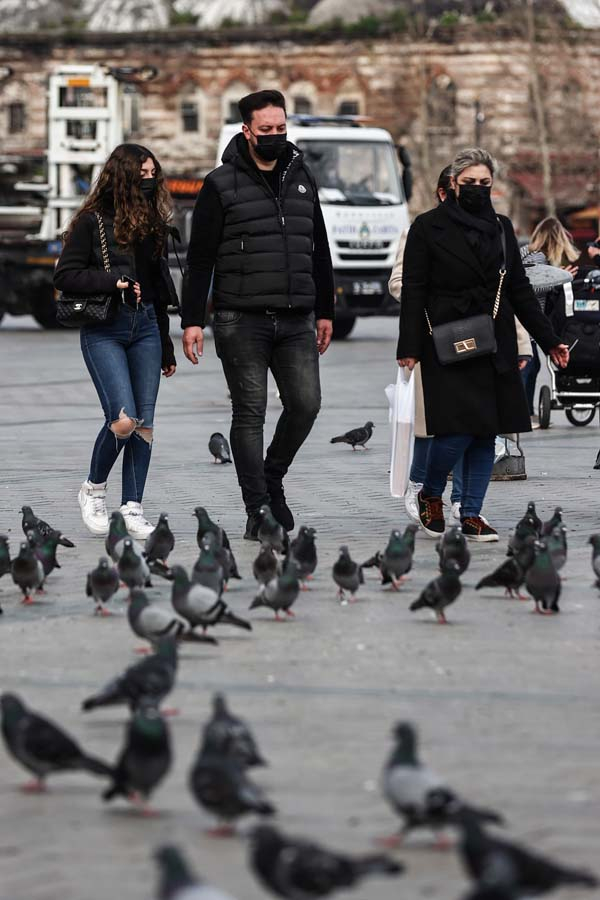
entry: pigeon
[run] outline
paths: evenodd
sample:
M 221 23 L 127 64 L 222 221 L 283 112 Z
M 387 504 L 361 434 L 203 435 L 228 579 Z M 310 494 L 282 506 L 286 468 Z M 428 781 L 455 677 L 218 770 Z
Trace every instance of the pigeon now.
M 504 872 L 504 877 L 509 879 L 515 884 L 514 895 L 518 897 L 529 897 L 538 896 L 564 886 L 598 887 L 600 883 L 597 877 L 592 873 L 581 869 L 567 868 L 524 847 L 488 834 L 470 810 L 462 809 L 457 812 L 456 818 L 461 830 L 459 849 L 464 866 L 468 874 L 478 882 L 487 878 L 492 872 Z
M 123 515 L 118 509 L 111 513 L 109 525 L 109 531 L 105 540 L 105 548 L 107 553 L 115 564 L 118 562 L 122 554 L 125 540 L 131 540 L 135 550 L 136 555 L 143 557 L 143 549 L 141 545 L 130 538 L 127 529 Z
M 279 610 L 284 611 L 288 617 L 294 617 L 291 607 L 297 598 L 300 588 L 297 566 L 293 560 L 287 560 L 280 575 L 276 576 L 267 584 L 262 586 L 252 602 L 249 609 L 264 607 L 274 610 L 276 620 L 280 621 Z
M 538 534 L 535 522 L 532 516 L 526 514 L 517 524 L 515 528 L 514 533 L 510 536 L 509 541 L 507 555 L 512 555 L 520 551 L 529 537 L 537 538 Z
M 312 579 L 318 561 L 315 540 L 316 529 L 305 526 L 301 526 L 295 539 L 291 542 L 289 552 L 290 558 L 296 562 L 298 569 L 298 576 L 301 582 Z
M 223 529 L 218 529 L 216 533 L 209 533 L 202 539 L 208 541 L 217 561 L 221 566 L 223 570 L 223 577 L 226 586 L 231 578 L 242 579 L 231 547 L 224 544 L 225 533 Z
M 11 565 L 11 574 L 14 582 L 21 590 L 23 594 L 23 598 L 22 603 L 27 604 L 33 603 L 33 599 L 31 595 L 32 591 L 41 589 L 44 581 L 44 571 L 42 563 L 36 558 L 32 549 L 28 542 L 21 542 L 19 555 L 12 560 Z
M 528 591 L 535 601 L 535 612 L 549 615 L 559 612 L 559 601 L 561 590 L 561 581 L 545 541 L 541 540 L 534 543 L 535 557 L 526 574 L 525 584 Z
M 280 554 L 287 554 L 289 547 L 289 540 L 287 532 L 279 522 L 274 517 L 269 506 L 263 505 L 258 512 L 258 516 L 260 521 L 258 531 L 258 538 L 261 543 L 272 547 L 274 551 Z
M 224 824 L 213 831 L 214 834 L 229 835 L 233 833 L 233 823 L 243 815 L 255 813 L 264 817 L 275 813 L 275 808 L 266 798 L 262 789 L 252 782 L 246 774 L 243 767 L 234 759 L 210 752 L 206 753 L 201 750 L 197 756 L 189 775 L 189 784 L 191 792 L 199 804 L 212 813 Z
M 215 464 L 223 464 L 232 463 L 231 452 L 228 442 L 222 433 L 216 432 L 211 435 L 208 446 L 209 451 L 213 457 Z
M 104 615 L 109 615 L 109 611 L 104 606 L 119 589 L 120 579 L 117 571 L 115 567 L 111 566 L 107 557 L 101 557 L 96 568 L 90 571 L 87 576 L 86 587 L 86 595 L 93 598 L 96 604 L 95 612 Z
M 556 569 L 559 572 L 563 568 L 567 558 L 567 531 L 566 526 L 562 525 L 553 529 L 549 536 L 545 540 Z
M 3 575 L 11 573 L 11 562 L 8 538 L 4 535 L 0 535 L 0 579 Z
M 192 630 L 199 626 L 204 629 L 221 624 L 231 625 L 249 631 L 253 630 L 251 623 L 235 615 L 226 603 L 214 590 L 201 584 L 194 584 L 189 580 L 186 570 L 181 566 L 175 564 L 172 568 L 173 578 L 171 600 L 174 610 L 189 623 Z
M 158 707 L 174 686 L 177 668 L 177 650 L 175 637 L 164 637 L 157 641 L 156 652 L 128 668 L 119 676 L 111 681 L 99 692 L 83 701 L 81 709 L 85 712 L 104 706 L 127 704 L 132 712 L 138 709 L 142 699 L 149 698 Z
M 38 518 L 33 512 L 31 506 L 23 506 L 21 510 L 22 514 L 22 526 L 23 532 L 26 536 L 28 531 L 33 531 L 38 534 L 43 538 L 47 537 L 50 533 L 56 531 L 48 523 Z M 67 548 L 74 548 L 75 544 L 59 532 L 59 538 L 58 543 Z
M 339 556 L 332 569 L 332 573 L 333 579 L 338 588 L 338 598 L 341 602 L 345 602 L 345 593 L 347 590 L 350 594 L 350 602 L 354 602 L 356 598 L 355 596 L 359 588 L 364 582 L 364 577 L 362 569 L 351 557 L 347 546 L 344 545 L 340 547 Z
M 535 503 L 532 501 L 530 501 L 527 506 L 526 514 L 525 515 L 530 517 L 533 521 L 534 526 L 536 529 L 538 536 L 541 535 L 543 524 L 537 513 Z
M 29 531 L 27 534 L 27 540 L 36 558 L 42 563 L 45 579 L 48 577 L 55 568 L 61 568 L 56 558 L 56 554 L 60 536 L 59 532 L 50 532 L 43 537 L 39 532 Z
M 443 536 L 436 544 L 436 550 L 439 557 L 440 571 L 443 571 L 444 566 L 449 560 L 453 560 L 457 562 L 459 567 L 458 574 L 461 575 L 466 571 L 469 565 L 471 556 L 468 546 L 468 542 L 463 534 L 460 526 L 454 526 L 446 530 Z
M 450 559 L 441 570 L 441 574 L 427 584 L 419 596 L 409 607 L 410 611 L 414 611 L 424 608 L 431 608 L 435 613 L 439 624 L 448 624 L 445 615 L 445 609 L 457 599 L 461 591 L 462 587 L 460 580 L 460 566 L 456 560 Z
M 232 759 L 242 768 L 267 765 L 259 750 L 251 731 L 245 722 L 231 714 L 223 694 L 218 693 L 213 696 L 213 716 L 204 727 L 201 753 L 206 754 L 220 755 Z
M 477 584 L 475 589 L 478 590 L 485 587 L 503 587 L 505 590 L 505 594 L 512 598 L 516 595 L 517 599 L 522 600 L 528 600 L 527 596 L 521 594 L 519 590 L 525 579 L 525 571 L 515 556 L 510 556 L 490 574 L 482 578 Z
M 51 774 L 64 771 L 77 770 L 86 771 L 99 776 L 112 776 L 112 768 L 105 763 L 85 753 L 71 737 L 51 721 L 28 709 L 18 696 L 10 693 L 3 693 L 0 697 L 0 710 L 2 714 L 2 732 L 6 746 L 11 755 L 25 768 L 34 774 L 35 781 L 25 786 L 24 791 L 45 791 L 45 779 Z
M 159 883 L 157 895 L 158 900 L 234 900 L 231 896 L 208 884 L 194 874 L 179 850 L 175 846 L 166 845 L 157 849 L 154 854 L 159 870 Z
M 150 642 L 155 648 L 160 638 L 166 636 L 172 636 L 179 640 L 183 639 L 186 631 L 186 625 L 182 620 L 174 616 L 167 610 L 149 601 L 144 591 L 140 589 L 133 589 L 131 593 L 127 613 L 130 626 L 133 632 L 139 637 Z M 205 635 L 188 635 L 184 638 L 217 645 L 216 639 Z
M 391 582 L 393 589 L 397 591 L 403 582 L 407 573 L 411 570 L 413 555 L 409 543 L 406 542 L 398 530 L 392 530 L 388 543 L 381 557 L 380 569 L 382 576 L 382 583 L 386 583 Z
M 418 744 L 416 730 L 409 722 L 398 722 L 393 731 L 395 745 L 383 768 L 382 783 L 384 797 L 395 812 L 403 818 L 403 825 L 401 833 L 388 841 L 391 845 L 400 843 L 406 833 L 415 828 L 426 826 L 432 828 L 436 832 L 454 819 L 457 809 L 469 808 L 477 819 L 503 825 L 503 818 L 495 811 L 467 807 L 444 783 L 436 773 L 421 763 L 418 757 Z
M 354 452 L 357 446 L 367 449 L 365 446 L 372 436 L 374 426 L 373 422 L 369 421 L 362 427 L 353 429 L 341 435 L 331 438 L 330 443 L 345 443 L 351 445 Z
M 117 564 L 117 568 L 120 579 L 125 583 L 130 590 L 137 587 L 151 586 L 150 575 L 150 571 L 146 561 L 143 556 L 137 552 L 139 545 L 136 546 L 130 538 L 126 538 L 123 542 L 123 548 Z
M 225 584 L 225 575 L 223 566 L 216 557 L 217 541 L 215 535 L 209 532 L 202 538 L 200 554 L 193 567 L 191 577 L 192 584 L 198 584 L 210 589 L 219 597 L 222 595 Z M 229 560 L 226 560 L 227 569 L 229 575 Z M 230 553 L 223 546 L 222 549 L 223 553 Z
M 251 835 L 250 864 L 259 881 L 276 896 L 293 900 L 327 897 L 339 890 L 345 890 L 357 886 L 362 879 L 371 875 L 400 875 L 404 870 L 404 866 L 387 856 L 380 854 L 353 856 L 332 851 L 312 841 L 288 836 L 271 825 L 261 824 L 254 828 Z
M 588 543 L 592 545 L 592 566 L 596 580 L 596 586 L 600 588 L 600 534 L 597 533 L 590 536 Z
M 154 530 L 146 539 L 144 548 L 145 552 L 145 557 L 148 563 L 157 561 L 167 566 L 168 557 L 175 545 L 175 538 L 169 526 L 167 513 L 161 513 L 156 526 Z
M 546 537 L 551 535 L 553 529 L 560 526 L 562 523 L 562 508 L 557 505 L 551 518 L 542 524 L 541 537 Z
M 207 511 L 204 507 L 199 506 L 195 508 L 193 515 L 198 520 L 197 539 L 198 548 L 202 550 L 201 543 L 202 539 L 207 532 L 211 532 L 218 537 L 220 531 L 222 534 L 222 545 L 227 549 L 231 549 L 229 540 L 225 530 L 212 521 Z
M 259 584 L 266 584 L 274 578 L 278 573 L 278 562 L 274 552 L 270 545 L 265 544 L 261 546 L 257 556 L 253 564 L 253 573 L 256 580 Z
M 148 802 L 149 797 L 169 771 L 172 761 L 171 741 L 168 727 L 152 699 L 144 698 L 126 726 L 124 744 L 114 769 L 113 782 L 102 794 L 103 801 L 109 801 L 118 796 L 123 796 L 140 807 L 142 812 L 149 813 Z

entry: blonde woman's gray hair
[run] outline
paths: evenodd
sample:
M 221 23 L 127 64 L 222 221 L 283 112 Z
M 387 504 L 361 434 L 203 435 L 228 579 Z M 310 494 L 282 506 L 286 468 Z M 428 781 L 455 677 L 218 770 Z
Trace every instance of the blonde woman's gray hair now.
M 456 179 L 463 171 L 472 166 L 483 165 L 487 167 L 493 177 L 498 168 L 497 162 L 489 152 L 482 148 L 477 147 L 475 148 L 466 148 L 459 151 L 456 155 L 450 167 L 450 174 Z

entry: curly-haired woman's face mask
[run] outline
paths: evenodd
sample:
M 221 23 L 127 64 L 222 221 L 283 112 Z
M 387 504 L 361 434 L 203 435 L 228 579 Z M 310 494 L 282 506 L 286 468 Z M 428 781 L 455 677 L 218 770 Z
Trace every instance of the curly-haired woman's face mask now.
M 142 180 L 140 184 L 140 188 L 143 194 L 146 198 L 150 198 L 156 190 L 157 183 L 155 163 L 150 156 L 141 166 L 140 172 Z

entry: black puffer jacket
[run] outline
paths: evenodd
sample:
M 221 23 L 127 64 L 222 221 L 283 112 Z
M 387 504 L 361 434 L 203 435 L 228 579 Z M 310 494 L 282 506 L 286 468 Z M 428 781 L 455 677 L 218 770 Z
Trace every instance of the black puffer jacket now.
M 128 252 L 118 245 L 114 236 L 113 219 L 109 212 L 103 213 L 111 271 L 106 273 L 103 263 L 99 230 L 95 214 L 90 212 L 81 217 L 66 242 L 54 273 L 54 285 L 57 290 L 75 294 L 98 293 L 113 291 L 117 293 L 116 284 L 124 274 L 136 280 L 135 253 Z M 173 344 L 169 336 L 169 315 L 167 309 L 169 305 L 179 306 L 176 290 L 170 274 L 167 260 L 165 256 L 159 259 L 161 277 L 157 291 L 159 300 L 154 302 L 162 347 L 162 368 L 176 364 Z

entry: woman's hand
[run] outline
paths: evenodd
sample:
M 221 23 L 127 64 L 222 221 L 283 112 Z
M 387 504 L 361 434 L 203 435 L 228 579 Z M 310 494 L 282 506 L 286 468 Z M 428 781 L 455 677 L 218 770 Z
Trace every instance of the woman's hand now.
M 136 299 L 136 303 L 141 301 L 141 288 L 138 282 L 133 282 L 133 288 Z M 121 290 L 125 290 L 130 287 L 131 283 L 125 280 L 120 279 L 116 285 L 117 289 Z
M 407 367 L 409 371 L 413 370 L 418 361 L 416 358 L 409 357 L 403 358 L 397 360 L 399 367 Z
M 168 378 L 172 376 L 175 372 L 177 368 L 175 364 L 172 364 L 172 365 L 165 367 L 162 368 L 162 373 L 164 377 Z
M 564 368 L 568 365 L 570 355 L 568 346 L 565 344 L 560 344 L 550 350 L 549 354 L 552 360 L 557 367 Z
M 575 265 L 567 265 L 562 267 L 563 269 L 573 276 L 574 279 L 577 275 L 579 267 Z

